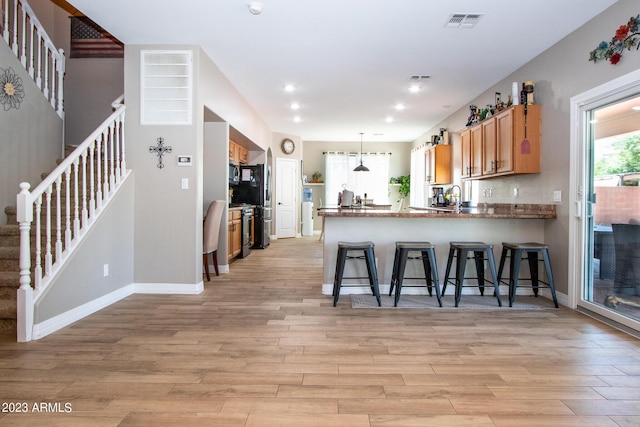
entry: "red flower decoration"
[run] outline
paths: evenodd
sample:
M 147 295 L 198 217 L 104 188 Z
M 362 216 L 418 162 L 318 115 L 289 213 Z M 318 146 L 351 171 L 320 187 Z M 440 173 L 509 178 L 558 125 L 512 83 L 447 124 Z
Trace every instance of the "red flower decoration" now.
M 619 62 L 621 58 L 621 54 L 619 53 L 614 53 L 610 58 L 610 63 L 614 65 L 618 63 Z
M 617 31 L 614 37 L 615 40 L 619 40 L 621 41 L 625 39 L 628 33 L 629 29 L 626 25 L 621 25 Z

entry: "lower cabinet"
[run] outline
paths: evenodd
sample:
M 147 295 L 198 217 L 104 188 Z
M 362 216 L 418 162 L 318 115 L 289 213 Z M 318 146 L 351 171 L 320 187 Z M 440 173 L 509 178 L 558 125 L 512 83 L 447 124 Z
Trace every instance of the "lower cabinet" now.
M 230 210 L 228 214 L 228 259 L 230 260 L 236 257 L 240 254 L 241 250 L 242 240 L 241 214 L 242 216 L 241 210 Z

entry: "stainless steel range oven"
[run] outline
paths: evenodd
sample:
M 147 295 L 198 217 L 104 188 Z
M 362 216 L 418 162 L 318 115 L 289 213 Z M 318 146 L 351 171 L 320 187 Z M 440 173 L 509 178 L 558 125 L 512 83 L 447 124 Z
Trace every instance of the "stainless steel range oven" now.
M 253 216 L 253 208 L 249 207 L 244 207 L 242 210 L 241 223 L 242 239 L 241 252 L 239 256 L 243 258 L 247 257 L 251 251 L 251 235 Z

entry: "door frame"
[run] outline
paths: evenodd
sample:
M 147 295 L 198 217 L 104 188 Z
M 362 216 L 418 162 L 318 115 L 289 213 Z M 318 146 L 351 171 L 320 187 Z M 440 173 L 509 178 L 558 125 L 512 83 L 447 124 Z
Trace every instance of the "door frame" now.
M 572 97 L 570 103 L 570 197 L 569 248 L 575 248 L 569 253 L 568 280 L 569 290 L 568 295 L 570 307 L 590 315 L 595 314 L 637 331 L 639 322 L 583 299 L 584 282 L 588 276 L 586 270 L 589 265 L 586 261 L 586 256 L 590 256 L 585 220 L 588 214 L 592 212 L 592 207 L 585 193 L 589 188 L 587 163 L 589 160 L 586 139 L 589 135 L 586 122 L 588 111 L 640 92 L 640 69 L 632 72 Z

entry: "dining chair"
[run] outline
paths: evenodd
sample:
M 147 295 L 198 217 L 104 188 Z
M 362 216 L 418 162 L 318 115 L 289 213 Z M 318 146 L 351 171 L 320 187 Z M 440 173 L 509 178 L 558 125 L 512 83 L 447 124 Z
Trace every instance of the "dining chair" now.
M 640 295 L 640 225 L 632 224 L 620 224 L 612 223 L 614 246 L 615 244 L 615 264 L 614 293 L 622 292 L 622 288 L 630 288 L 634 290 L 635 295 Z
M 210 281 L 209 263 L 208 260 L 209 253 L 212 253 L 213 260 L 216 276 L 219 276 L 217 254 L 220 232 L 220 227 L 223 211 L 226 206 L 226 202 L 222 200 L 213 200 L 210 204 L 207 210 L 203 228 L 203 263 L 207 281 Z

